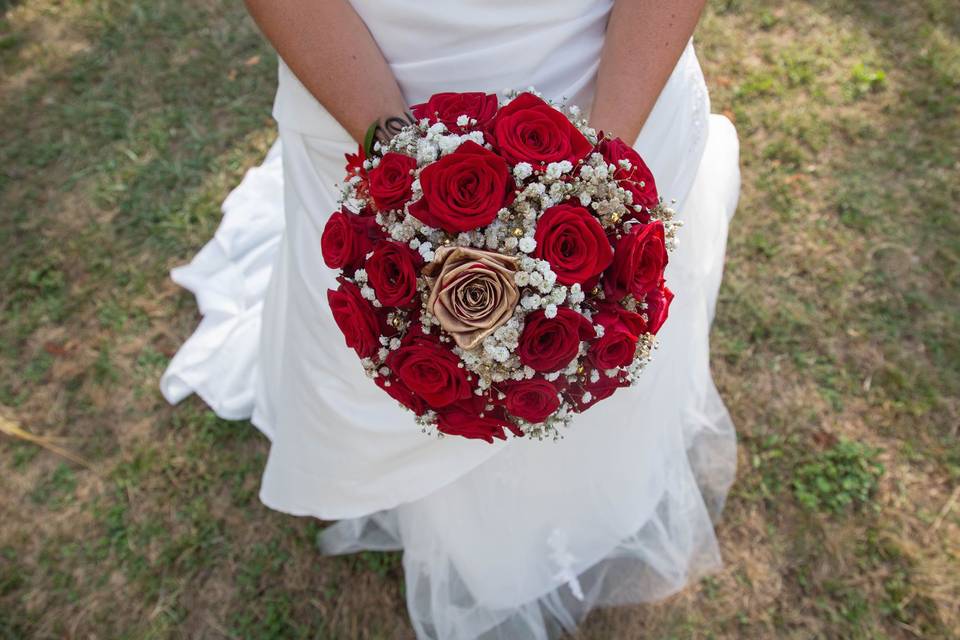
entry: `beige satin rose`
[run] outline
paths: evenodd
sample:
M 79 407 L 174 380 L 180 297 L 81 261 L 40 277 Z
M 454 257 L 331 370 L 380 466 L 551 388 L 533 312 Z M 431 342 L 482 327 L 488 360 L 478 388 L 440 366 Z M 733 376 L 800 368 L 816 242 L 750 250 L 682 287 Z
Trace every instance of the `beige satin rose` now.
M 424 267 L 423 273 L 427 277 L 431 290 L 427 305 L 443 329 L 449 333 L 461 348 L 472 349 L 511 317 L 519 299 L 519 292 L 513 278 L 518 266 L 516 258 L 489 251 L 462 247 L 441 247 L 436 252 L 434 261 Z

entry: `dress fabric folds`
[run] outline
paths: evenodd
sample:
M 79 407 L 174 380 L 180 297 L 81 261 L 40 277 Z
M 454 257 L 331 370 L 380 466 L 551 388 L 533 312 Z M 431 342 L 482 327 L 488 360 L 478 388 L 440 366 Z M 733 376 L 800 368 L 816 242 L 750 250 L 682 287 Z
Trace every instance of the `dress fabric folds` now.
M 713 527 L 735 473 L 737 438 L 709 371 L 709 332 L 722 273 L 727 230 L 739 193 L 738 144 L 735 129 L 725 117 L 710 115 L 708 95 L 692 44 L 687 47 L 634 146 L 652 167 L 662 197 L 674 200 L 683 225 L 666 277 L 676 296 L 653 358 L 638 386 L 622 390 L 577 417 L 558 443 L 513 438 L 497 443 L 425 436 L 408 413 L 366 378 L 355 354 L 347 348 L 326 303 L 326 290 L 336 287 L 335 273 L 324 266 L 318 244 L 325 221 L 335 209 L 345 154 L 357 145 L 281 62 L 275 112 L 280 136 L 261 166 L 252 169 L 224 202 L 221 228 L 189 265 L 173 270 L 173 278 L 196 295 L 203 321 L 169 364 L 160 386 L 171 403 L 195 392 L 225 419 L 248 418 L 272 440 L 260 496 L 266 505 L 287 513 L 337 520 L 320 537 L 325 553 L 402 549 L 411 622 L 419 639 L 547 639 L 573 629 L 591 607 L 659 600 L 722 563 Z M 436 91 L 478 90 L 495 92 L 532 85 L 548 97 L 589 107 L 611 1 L 555 0 L 551 2 L 354 0 L 353 4 L 387 57 L 409 102 L 420 102 Z

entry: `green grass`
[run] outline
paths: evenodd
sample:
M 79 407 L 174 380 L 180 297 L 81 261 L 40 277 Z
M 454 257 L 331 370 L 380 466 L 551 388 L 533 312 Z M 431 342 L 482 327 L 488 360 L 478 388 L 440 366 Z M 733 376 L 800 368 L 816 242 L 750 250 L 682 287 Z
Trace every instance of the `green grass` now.
M 801 504 L 810 509 L 841 513 L 851 507 L 856 507 L 870 503 L 884 469 L 876 460 L 879 451 L 856 442 L 842 440 L 825 452 L 815 455 L 796 469 L 793 483 L 794 495 Z
M 32 445 L 0 437 L 0 638 L 408 638 L 399 553 L 324 559 L 314 545 L 321 523 L 270 512 L 256 499 L 268 445 L 250 424 L 222 422 L 194 399 L 173 410 L 158 397 L 157 377 L 197 320 L 194 301 L 168 281 L 167 269 L 186 260 L 213 234 L 223 197 L 264 154 L 275 134 L 270 116 L 276 62 L 237 2 L 24 0 L 0 4 L 0 350 L 0 413 L 28 429 L 52 437 L 92 462 L 92 470 L 64 461 Z M 696 37 L 715 108 L 735 121 L 741 140 L 743 192 L 729 240 L 727 268 L 712 339 L 714 371 L 740 434 L 740 471 L 718 532 L 726 562 L 724 570 L 662 604 L 597 612 L 583 625 L 582 638 L 960 638 L 960 207 L 960 16 L 950 0 L 852 2 L 725 0 L 711 4 Z

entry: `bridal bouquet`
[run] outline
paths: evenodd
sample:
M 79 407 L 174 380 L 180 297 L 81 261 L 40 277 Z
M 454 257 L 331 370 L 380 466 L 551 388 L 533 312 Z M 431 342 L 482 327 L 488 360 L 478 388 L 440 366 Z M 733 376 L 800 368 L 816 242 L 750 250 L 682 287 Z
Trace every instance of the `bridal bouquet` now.
M 340 271 L 338 288 L 327 293 L 333 317 L 374 383 L 415 414 L 425 431 L 488 440 L 507 436 L 556 437 L 575 415 L 637 380 L 648 360 L 673 296 L 662 278 L 679 224 L 658 196 L 653 176 L 639 155 L 624 141 L 599 134 L 582 119 L 578 109 L 552 105 L 529 91 L 504 98 L 480 93 L 440 93 L 412 109 L 417 121 L 370 154 L 349 155 L 340 210 L 332 214 L 322 233 L 321 244 L 325 264 Z

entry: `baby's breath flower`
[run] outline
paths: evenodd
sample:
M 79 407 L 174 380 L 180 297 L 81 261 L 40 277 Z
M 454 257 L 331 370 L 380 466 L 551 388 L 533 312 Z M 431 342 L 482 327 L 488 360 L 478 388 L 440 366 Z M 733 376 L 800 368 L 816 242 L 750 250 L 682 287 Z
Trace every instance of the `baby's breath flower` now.
M 536 241 L 532 237 L 526 236 L 521 238 L 518 243 L 519 249 L 525 253 L 530 253 L 534 251 L 536 247 Z
M 531 164 L 524 162 L 516 164 L 513 170 L 513 174 L 515 178 L 519 180 L 523 180 L 527 178 L 532 174 L 533 170 Z
M 526 309 L 530 310 L 535 309 L 540 306 L 541 298 L 537 293 L 533 293 L 523 297 L 521 301 L 521 305 Z

